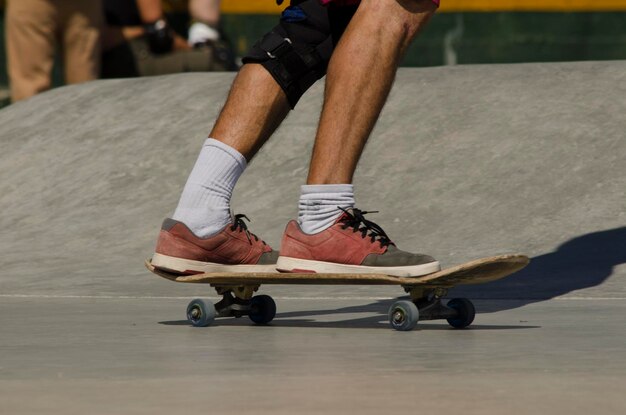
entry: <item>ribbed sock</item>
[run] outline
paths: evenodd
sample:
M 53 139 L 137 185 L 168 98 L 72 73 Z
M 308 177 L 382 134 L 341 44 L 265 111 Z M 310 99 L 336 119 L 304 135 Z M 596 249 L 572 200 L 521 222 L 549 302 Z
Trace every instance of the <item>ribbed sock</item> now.
M 231 222 L 230 202 L 233 190 L 237 181 L 245 169 L 247 164 L 245 157 L 233 148 L 219 141 L 209 138 L 204 144 L 194 167 L 183 190 L 179 203 L 172 218 L 186 224 L 197 237 L 208 237 L 217 234 Z
M 307 234 L 313 234 L 318 233 L 328 228 L 333 225 L 343 212 L 339 207 L 346 209 L 354 207 L 355 203 L 353 185 L 349 184 L 340 184 L 336 185 L 305 185 L 301 186 L 301 194 L 299 202 L 299 207 L 298 222 L 302 230 Z
M 191 47 L 197 44 L 202 44 L 209 41 L 218 41 L 220 37 L 219 31 L 205 23 L 195 22 L 190 27 L 188 31 L 188 42 Z

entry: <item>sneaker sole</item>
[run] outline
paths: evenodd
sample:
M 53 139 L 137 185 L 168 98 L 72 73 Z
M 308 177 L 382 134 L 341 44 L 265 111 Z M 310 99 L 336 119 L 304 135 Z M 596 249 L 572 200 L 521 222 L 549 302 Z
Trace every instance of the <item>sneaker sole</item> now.
M 358 274 L 382 274 L 400 277 L 417 277 L 433 273 L 442 270 L 438 261 L 418 265 L 391 267 L 377 267 L 354 265 L 341 264 L 328 262 L 309 260 L 279 256 L 276 266 L 277 270 L 281 272 L 300 273 L 335 273 Z
M 162 270 L 183 274 L 218 273 L 255 273 L 259 272 L 268 273 L 276 273 L 276 264 L 256 265 L 249 265 L 241 264 L 233 265 L 205 262 L 181 258 L 173 257 L 161 254 L 155 253 L 152 258 L 151 262 L 153 266 Z

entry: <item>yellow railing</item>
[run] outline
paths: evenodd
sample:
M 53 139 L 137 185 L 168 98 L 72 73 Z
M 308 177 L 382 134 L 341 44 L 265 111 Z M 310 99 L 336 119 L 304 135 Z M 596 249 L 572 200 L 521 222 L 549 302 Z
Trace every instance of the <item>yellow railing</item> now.
M 446 12 L 479 11 L 487 12 L 506 11 L 541 11 L 545 12 L 552 11 L 626 11 L 626 0 L 441 0 L 441 11 Z M 274 0 L 222 0 L 222 9 L 225 13 L 240 14 L 278 14 L 290 0 L 285 0 L 283 6 L 277 6 Z

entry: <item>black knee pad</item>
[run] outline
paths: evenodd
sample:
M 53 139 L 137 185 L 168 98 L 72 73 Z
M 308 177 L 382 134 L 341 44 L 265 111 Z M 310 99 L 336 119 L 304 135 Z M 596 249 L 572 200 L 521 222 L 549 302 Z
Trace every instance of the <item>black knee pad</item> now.
M 328 63 L 336 45 L 358 6 L 332 7 L 324 7 L 319 0 L 292 0 L 290 5 L 281 15 L 280 23 L 253 46 L 252 50 L 243 59 L 243 63 L 260 63 L 271 74 L 284 91 L 292 108 L 294 108 L 301 97 L 314 83 L 326 74 Z

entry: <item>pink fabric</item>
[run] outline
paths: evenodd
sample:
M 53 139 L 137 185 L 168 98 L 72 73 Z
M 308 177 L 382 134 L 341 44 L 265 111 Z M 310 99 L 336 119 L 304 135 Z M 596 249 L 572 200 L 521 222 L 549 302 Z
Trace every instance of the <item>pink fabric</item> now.
M 332 3 L 334 3 L 338 5 L 353 5 L 357 4 L 361 1 L 359 0 L 319 0 L 325 5 Z M 438 6 L 439 6 L 440 2 L 440 0 L 430 0 L 434 3 Z

